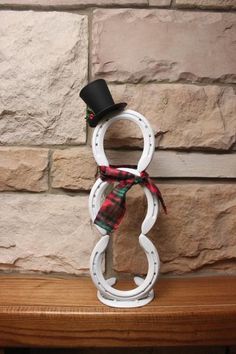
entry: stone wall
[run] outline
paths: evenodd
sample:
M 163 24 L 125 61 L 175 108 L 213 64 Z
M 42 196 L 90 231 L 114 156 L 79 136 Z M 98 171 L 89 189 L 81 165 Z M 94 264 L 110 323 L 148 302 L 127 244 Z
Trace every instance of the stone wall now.
M 74 275 L 87 274 L 90 253 L 99 236 L 88 217 L 88 194 L 98 171 L 91 152 L 91 131 L 85 124 L 85 105 L 79 97 L 79 90 L 90 80 L 101 77 L 107 80 L 116 101 L 127 101 L 130 109 L 137 110 L 149 119 L 155 131 L 157 150 L 148 171 L 163 192 L 168 208 L 167 217 L 162 212 L 150 235 L 159 250 L 162 264 L 161 271 L 163 275 L 224 274 L 236 273 L 236 40 L 236 0 L 46 0 L 0 0 L 0 250 L 0 271 L 5 272 L 27 272 L 66 273 Z M 135 187 L 129 192 L 127 213 L 121 226 L 113 238 L 113 251 L 110 246 L 106 264 L 109 272 L 146 273 L 146 261 L 137 241 L 146 205 L 141 187 Z M 140 156 L 142 137 L 134 125 L 120 122 L 111 128 L 106 137 L 106 147 L 111 163 L 135 164 Z

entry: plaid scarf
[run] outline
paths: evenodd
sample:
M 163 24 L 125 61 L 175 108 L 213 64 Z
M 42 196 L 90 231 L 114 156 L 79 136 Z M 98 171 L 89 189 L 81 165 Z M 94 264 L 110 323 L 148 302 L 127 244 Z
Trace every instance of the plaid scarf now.
M 126 194 L 131 187 L 136 184 L 140 184 L 147 187 L 152 193 L 157 195 L 166 214 L 167 212 L 166 207 L 160 191 L 156 186 L 150 179 L 148 173 L 144 171 L 140 173 L 140 176 L 137 176 L 131 173 L 124 171 L 118 169 L 113 167 L 99 166 L 100 172 L 100 178 L 104 181 L 110 183 L 119 182 L 107 196 L 105 200 L 101 206 L 99 211 L 94 221 L 95 224 L 106 230 L 110 233 L 117 228 L 121 221 L 125 213 L 126 207 Z

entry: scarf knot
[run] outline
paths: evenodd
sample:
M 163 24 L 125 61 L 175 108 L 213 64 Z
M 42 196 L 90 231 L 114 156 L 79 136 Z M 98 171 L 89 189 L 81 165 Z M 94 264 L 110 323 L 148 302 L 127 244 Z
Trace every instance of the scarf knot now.
M 100 166 L 100 178 L 104 181 L 111 183 L 118 183 L 107 196 L 105 200 L 101 206 L 99 211 L 94 221 L 95 224 L 101 227 L 110 233 L 116 229 L 119 225 L 125 213 L 126 207 L 125 203 L 126 201 L 126 194 L 130 188 L 134 185 L 139 184 L 144 186 L 148 188 L 151 192 L 157 196 L 160 201 L 165 213 L 167 213 L 166 207 L 160 191 L 156 185 L 152 182 L 147 172 L 146 171 L 142 171 L 139 176 L 138 176 L 126 171 L 120 170 L 116 168 L 108 166 Z

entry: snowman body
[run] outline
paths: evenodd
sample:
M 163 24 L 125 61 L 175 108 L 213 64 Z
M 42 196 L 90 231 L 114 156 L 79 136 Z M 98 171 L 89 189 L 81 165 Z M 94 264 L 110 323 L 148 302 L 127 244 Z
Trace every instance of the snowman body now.
M 139 237 L 139 243 L 146 255 L 148 263 L 148 271 L 144 280 L 142 277 L 135 276 L 134 281 L 136 285 L 134 289 L 125 291 L 116 289 L 112 286 L 117 282 L 115 277 L 105 279 L 103 274 L 102 267 L 103 261 L 111 236 L 106 230 L 99 226 L 95 225 L 101 235 L 100 239 L 93 249 L 90 259 L 90 271 L 91 277 L 97 289 L 97 295 L 99 300 L 106 305 L 113 307 L 127 308 L 144 306 L 150 302 L 154 297 L 154 292 L 153 287 L 157 279 L 159 273 L 160 263 L 158 252 L 153 244 L 146 235 L 154 225 L 158 215 L 159 209 L 158 197 L 150 191 L 147 187 L 142 186 L 147 199 L 147 210 L 146 215 L 141 227 L 141 231 Z M 151 162 L 155 149 L 155 139 L 153 131 L 149 123 L 145 117 L 139 113 L 132 110 L 126 110 L 122 112 L 114 114 L 103 120 L 97 125 L 94 131 L 92 141 L 92 146 L 93 154 L 98 166 L 110 166 L 104 150 L 104 140 L 105 134 L 110 125 L 119 120 L 126 120 L 131 121 L 138 125 L 142 133 L 144 142 L 143 147 L 143 151 L 136 169 L 119 167 L 120 170 L 129 172 L 136 176 L 140 176 L 140 173 L 146 169 Z M 89 198 L 89 210 L 92 221 L 94 221 L 101 206 L 104 195 L 108 186 L 108 182 L 104 181 L 100 178 L 98 178 L 91 190 Z

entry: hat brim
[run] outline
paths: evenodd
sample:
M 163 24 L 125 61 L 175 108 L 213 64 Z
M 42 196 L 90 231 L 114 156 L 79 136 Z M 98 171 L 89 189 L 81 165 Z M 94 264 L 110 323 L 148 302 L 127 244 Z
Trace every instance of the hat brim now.
M 123 102 L 121 102 L 108 107 L 104 110 L 96 114 L 93 118 L 94 119 L 88 119 L 88 123 L 91 127 L 95 127 L 102 118 L 108 114 L 114 111 L 119 111 L 124 109 L 127 105 L 127 103 Z

